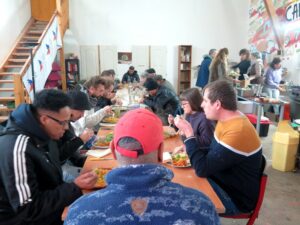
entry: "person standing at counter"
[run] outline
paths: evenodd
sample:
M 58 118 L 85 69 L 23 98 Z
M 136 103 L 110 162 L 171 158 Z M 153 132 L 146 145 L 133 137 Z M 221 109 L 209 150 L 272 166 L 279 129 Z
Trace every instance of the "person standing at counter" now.
M 241 62 L 231 68 L 235 69 L 239 69 L 240 77 L 239 75 L 238 80 L 245 80 L 244 75 L 245 74 L 247 74 L 248 68 L 249 68 L 251 64 L 250 59 L 250 54 L 249 50 L 245 49 L 241 49 L 239 53 L 240 58 Z
M 263 82 L 263 62 L 261 58 L 261 54 L 258 52 L 254 52 L 252 53 L 251 54 L 251 65 L 249 68 L 247 73 L 248 73 L 250 79 L 250 83 L 253 84 L 262 84 Z
M 204 89 L 204 93 L 202 105 L 207 119 L 218 121 L 215 130 L 212 142 L 209 147 L 201 145 L 197 141 L 192 127 L 189 122 L 179 117 L 175 117 L 175 124 L 187 138 L 184 143 L 193 168 L 198 176 L 203 177 L 207 177 L 213 188 L 221 200 L 226 209 L 225 214 L 230 215 L 238 214 L 241 212 L 251 212 L 254 208 L 258 198 L 261 172 L 262 154 L 262 145 L 253 125 L 250 122 L 246 116 L 237 110 L 237 100 L 235 91 L 232 84 L 224 80 L 220 80 L 208 84 Z
M 196 85 L 198 87 L 204 88 L 204 86 L 208 83 L 209 77 L 209 68 L 211 63 L 213 59 L 216 55 L 217 54 L 217 50 L 215 49 L 210 49 L 209 54 L 203 56 L 203 61 L 202 61 L 199 69 L 197 78 Z
M 280 91 L 284 91 L 283 90 L 280 86 L 280 82 L 282 79 L 281 59 L 279 57 L 275 57 L 272 61 L 269 67 L 266 72 L 265 76 L 264 85 L 264 90 L 268 95 L 271 98 L 275 99 L 279 99 L 280 93 Z M 279 105 L 273 105 L 275 115 L 279 115 Z
M 213 60 L 210 66 L 210 69 L 209 82 L 212 82 L 221 79 L 226 79 L 226 77 L 228 69 L 228 61 L 227 63 L 229 52 L 227 48 L 222 48 L 217 54 L 215 58 Z

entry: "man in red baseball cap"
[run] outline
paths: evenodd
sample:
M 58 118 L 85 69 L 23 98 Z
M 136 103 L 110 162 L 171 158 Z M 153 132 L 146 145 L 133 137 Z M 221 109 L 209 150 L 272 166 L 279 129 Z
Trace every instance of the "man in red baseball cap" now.
M 212 202 L 202 193 L 193 189 L 187 188 L 178 184 L 171 182 L 173 175 L 172 171 L 163 166 L 158 164 L 161 157 L 163 142 L 163 130 L 161 120 L 153 113 L 145 109 L 136 109 L 128 112 L 120 119 L 114 130 L 114 138 L 111 144 L 111 149 L 120 166 L 108 173 L 106 177 L 106 182 L 108 185 L 106 188 L 80 198 L 70 207 L 65 223 L 70 224 L 75 223 L 79 225 L 88 224 L 93 225 L 100 224 L 110 224 L 114 225 L 143 223 L 148 224 L 202 224 L 206 225 L 217 224 L 221 224 Z

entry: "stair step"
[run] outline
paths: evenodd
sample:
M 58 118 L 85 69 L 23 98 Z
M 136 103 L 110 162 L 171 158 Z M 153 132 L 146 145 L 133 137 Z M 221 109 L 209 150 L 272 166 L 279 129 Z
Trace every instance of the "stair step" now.
M 23 67 L 23 65 L 7 65 L 3 66 L 3 68 L 8 69 L 12 68 L 19 69 Z
M 32 47 L 24 46 L 20 46 L 15 48 L 17 49 L 15 50 L 28 50 L 32 49 Z
M 30 40 L 39 40 L 40 37 L 38 36 L 25 36 L 21 39 Z
M 44 28 L 48 25 L 39 24 L 35 24 L 31 26 L 30 29 L 30 30 L 35 29 L 46 29 Z
M 14 91 L 14 88 L 0 88 L 0 92 L 2 91 L 5 92 L 3 91 L 7 92 L 10 92 Z
M 12 55 L 17 56 L 28 56 L 26 57 L 30 56 L 30 53 L 23 53 L 15 52 L 13 53 L 12 54 Z
M 34 21 L 34 24 L 46 24 L 47 26 L 48 22 L 49 21 L 43 21 L 38 20 Z
M 2 122 L 6 121 L 9 117 L 7 116 L 0 116 L 0 122 Z
M 33 40 L 29 41 L 25 40 L 26 41 L 20 41 L 19 44 L 27 44 L 29 46 L 31 46 L 33 43 L 35 47 L 35 44 L 39 43 L 36 41 L 38 40 Z
M 22 63 L 24 63 L 28 60 L 26 59 L 18 59 L 12 58 L 14 59 L 8 59 L 9 62 Z
M 0 76 L 7 76 L 16 74 L 18 73 L 12 72 L 0 72 Z
M 14 83 L 14 81 L 12 80 L 2 80 L 4 79 L 0 80 L 0 84 L 3 83 L 1 84 L 6 83 Z
M 15 97 L 0 97 L 0 101 L 14 101 L 15 99 Z
M 41 35 L 43 32 L 44 31 L 34 30 L 30 30 L 26 33 L 33 35 Z

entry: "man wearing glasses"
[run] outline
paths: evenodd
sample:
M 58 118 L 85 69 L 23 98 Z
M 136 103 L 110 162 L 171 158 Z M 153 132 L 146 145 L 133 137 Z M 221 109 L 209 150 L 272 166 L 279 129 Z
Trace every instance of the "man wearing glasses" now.
M 63 183 L 59 152 L 56 141 L 60 139 L 68 128 L 71 113 L 70 109 L 71 101 L 69 97 L 61 91 L 57 90 L 44 90 L 36 94 L 33 104 L 22 104 L 12 112 L 6 126 L 0 136 L 0 147 L 1 145 L 0 157 L 2 161 L 0 165 L 0 224 L 4 224 L 8 225 L 27 224 L 33 225 L 42 224 L 48 225 L 61 224 L 61 215 L 64 208 L 70 204 L 82 194 L 80 189 L 89 189 L 93 188 L 97 178 L 93 172 L 83 174 L 78 177 L 71 183 Z

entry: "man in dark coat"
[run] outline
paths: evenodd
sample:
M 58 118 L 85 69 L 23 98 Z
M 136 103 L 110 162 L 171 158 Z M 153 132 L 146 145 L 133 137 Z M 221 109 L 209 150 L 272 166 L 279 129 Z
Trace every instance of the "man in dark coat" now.
M 213 58 L 214 58 L 217 52 L 217 50 L 215 49 L 211 49 L 208 55 L 204 55 L 203 60 L 200 66 L 198 73 L 196 84 L 196 86 L 203 88 L 208 82 L 209 78 L 209 68 Z
M 81 189 L 90 189 L 94 187 L 97 177 L 92 171 L 81 175 L 75 179 L 73 183 L 64 183 L 62 179 L 62 173 L 60 163 L 60 153 L 56 141 L 60 139 L 68 128 L 70 116 L 70 108 L 71 102 L 69 97 L 61 91 L 50 89 L 45 89 L 35 95 L 34 104 L 22 104 L 12 112 L 6 126 L 0 135 L 0 144 L 1 148 L 0 155 L 2 162 L 0 166 L 0 224 L 11 225 L 41 225 L 55 225 L 62 224 L 61 217 L 64 208 L 69 205 L 75 200 L 82 195 Z
M 123 75 L 122 81 L 123 85 L 125 83 L 132 83 L 137 82 L 137 84 L 140 80 L 139 75 L 138 76 L 137 72 L 133 66 L 130 66 L 128 71 Z
M 153 111 L 155 113 L 160 117 L 164 125 L 168 125 L 168 116 L 169 114 L 174 115 L 176 110 L 180 107 L 179 102 L 179 100 L 175 93 L 171 90 L 163 86 L 161 86 L 152 78 L 147 78 L 146 83 L 145 81 L 144 86 L 147 90 L 149 94 L 149 96 L 142 100 L 143 103 L 150 107 Z

